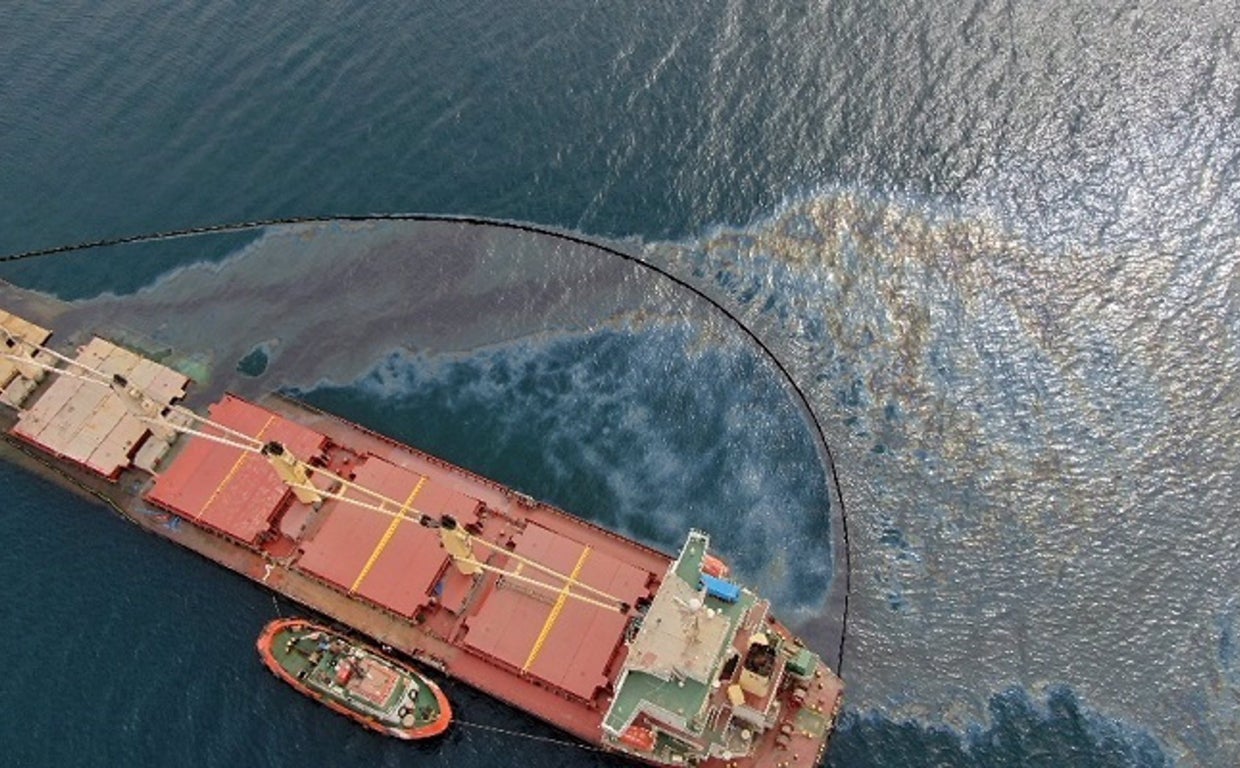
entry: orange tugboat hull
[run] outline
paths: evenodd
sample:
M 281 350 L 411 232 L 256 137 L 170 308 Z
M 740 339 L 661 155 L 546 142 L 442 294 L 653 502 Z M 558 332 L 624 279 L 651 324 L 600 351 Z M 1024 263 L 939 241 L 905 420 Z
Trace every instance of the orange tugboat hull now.
M 269 623 L 258 638 L 256 645 L 263 662 L 272 673 L 306 696 L 376 732 L 406 740 L 427 739 L 443 733 L 451 723 L 452 711 L 447 698 L 436 684 L 414 669 L 362 643 L 349 639 L 327 628 L 302 619 L 278 619 Z M 355 667 L 346 664 L 326 683 L 340 690 L 339 696 L 329 687 L 306 683 L 311 676 L 292 672 L 298 665 L 290 663 L 287 657 L 298 657 L 287 650 L 294 647 L 289 636 L 311 638 L 311 643 L 325 641 L 345 644 L 343 650 L 371 662 L 373 669 L 403 673 L 405 685 L 400 690 L 384 692 L 390 697 L 395 693 L 400 709 L 395 709 L 395 715 L 413 724 L 396 723 L 348 704 L 347 687 L 352 681 L 349 671 Z M 416 718 L 409 713 L 414 697 L 405 694 L 410 681 L 416 681 L 417 697 L 434 697 L 434 718 Z

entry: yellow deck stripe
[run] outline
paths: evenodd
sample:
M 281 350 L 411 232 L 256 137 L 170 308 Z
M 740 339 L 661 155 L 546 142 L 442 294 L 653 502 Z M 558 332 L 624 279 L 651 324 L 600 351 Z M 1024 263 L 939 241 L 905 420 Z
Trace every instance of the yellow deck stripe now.
M 384 548 L 388 545 L 400 523 L 406 519 L 405 515 L 428 478 L 422 476 L 404 503 L 396 516 L 392 518 L 391 522 L 381 539 L 372 552 L 368 560 L 358 575 L 350 588 L 350 593 L 355 593 L 376 562 Z
M 522 673 L 527 672 L 536 660 L 553 626 L 556 622 L 568 598 L 572 582 L 576 580 L 591 550 L 587 545 L 583 550 L 575 567 L 562 588 L 552 610 L 548 616 L 536 641 L 529 654 L 525 663 L 522 668 Z
M 225 486 L 227 486 L 244 462 L 252 453 L 243 450 L 240 455 L 230 470 L 225 477 L 218 485 L 196 516 L 195 519 L 201 519 L 208 509 L 216 499 Z M 254 438 L 259 441 L 267 429 L 275 419 L 276 415 L 272 414 Z

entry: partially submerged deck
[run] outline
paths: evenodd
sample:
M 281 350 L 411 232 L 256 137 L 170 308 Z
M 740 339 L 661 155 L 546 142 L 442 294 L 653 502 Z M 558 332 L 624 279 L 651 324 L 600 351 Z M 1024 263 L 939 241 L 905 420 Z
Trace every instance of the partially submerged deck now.
M 13 433 L 50 453 L 78 464 L 104 477 L 114 478 L 134 463 L 153 469 L 168 447 L 167 441 L 156 436 L 109 383 L 118 375 L 133 387 L 164 403 L 171 403 L 183 398 L 189 381 L 184 375 L 146 359 L 128 350 L 96 337 L 79 351 L 73 366 L 67 366 L 66 373 L 54 377 L 47 389 L 34 403 L 21 412 Z

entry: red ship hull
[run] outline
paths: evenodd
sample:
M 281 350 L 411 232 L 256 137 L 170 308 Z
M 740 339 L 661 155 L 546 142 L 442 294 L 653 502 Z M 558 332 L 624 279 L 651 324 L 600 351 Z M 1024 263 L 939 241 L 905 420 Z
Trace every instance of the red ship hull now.
M 57 423 L 59 404 L 85 395 L 56 389 L 31 383 L 29 402 L 10 432 L 58 458 L 49 468 L 108 501 L 141 525 L 415 659 L 531 714 L 585 741 L 655 764 L 679 764 L 666 755 L 667 743 L 724 718 L 745 743 L 714 745 L 688 762 L 724 768 L 808 768 L 820 761 L 842 702 L 843 683 L 820 662 L 805 663 L 806 649 L 756 598 L 735 609 L 709 596 L 703 620 L 733 624 L 719 635 L 718 658 L 743 656 L 758 641 L 780 648 L 778 670 L 798 668 L 768 690 L 746 681 L 734 662 L 704 666 L 685 690 L 704 687 L 692 724 L 686 714 L 677 730 L 650 718 L 661 711 L 674 722 L 678 715 L 642 698 L 634 709 L 624 700 L 626 675 L 662 674 L 643 658 L 628 658 L 635 641 L 641 646 L 643 606 L 658 605 L 661 588 L 674 581 L 680 561 L 447 462 L 295 401 L 273 395 L 256 405 L 231 395 L 210 406 L 200 425 L 161 448 L 151 433 L 108 446 L 109 436 L 134 432 L 128 416 L 104 397 L 70 427 Z M 313 467 L 309 480 L 321 497 L 308 504 L 256 453 L 244 445 L 275 442 Z M 457 521 L 473 542 L 472 559 L 489 570 L 470 574 L 445 550 L 437 533 L 419 522 L 429 519 Z M 95 339 L 92 365 L 109 374 L 108 365 L 146 370 Z M 719 571 L 703 550 L 700 574 Z M 97 447 L 87 439 L 91 429 L 106 434 Z M 162 385 L 174 394 L 185 381 L 171 380 Z M 99 429 L 102 417 L 114 418 L 118 426 Z M 46 403 L 56 404 L 57 414 L 40 413 Z M 188 525 L 168 525 L 167 514 Z M 697 590 L 698 570 L 689 576 Z

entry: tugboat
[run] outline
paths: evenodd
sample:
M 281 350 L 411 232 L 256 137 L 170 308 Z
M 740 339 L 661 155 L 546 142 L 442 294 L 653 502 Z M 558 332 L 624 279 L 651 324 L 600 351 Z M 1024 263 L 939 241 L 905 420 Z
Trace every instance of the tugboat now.
M 380 733 L 408 740 L 429 738 L 442 733 L 452 720 L 448 701 L 437 685 L 411 668 L 337 632 L 303 619 L 277 619 L 265 627 L 257 642 L 257 648 L 264 662 L 273 673 L 306 695 Z

